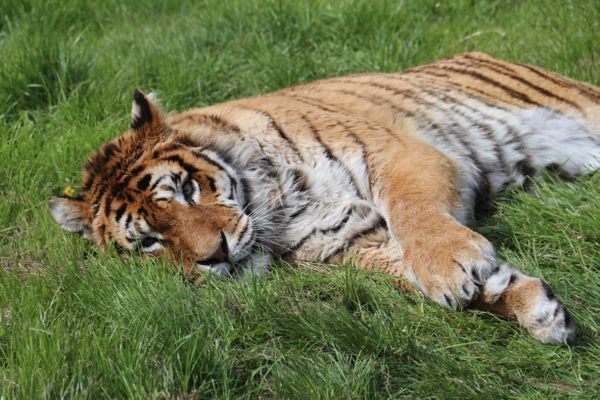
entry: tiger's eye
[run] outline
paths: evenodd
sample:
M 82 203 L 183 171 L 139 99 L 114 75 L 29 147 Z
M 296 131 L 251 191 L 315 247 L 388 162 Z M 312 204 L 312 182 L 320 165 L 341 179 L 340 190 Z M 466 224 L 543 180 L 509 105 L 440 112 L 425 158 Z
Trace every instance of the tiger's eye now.
M 194 193 L 194 186 L 191 179 L 187 181 L 186 181 L 182 188 L 182 192 L 184 197 L 187 201 L 191 201 Z

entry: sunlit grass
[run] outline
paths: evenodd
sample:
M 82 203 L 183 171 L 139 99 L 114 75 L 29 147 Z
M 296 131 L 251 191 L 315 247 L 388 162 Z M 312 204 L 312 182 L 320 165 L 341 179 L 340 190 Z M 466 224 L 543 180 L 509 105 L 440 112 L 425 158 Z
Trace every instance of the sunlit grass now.
M 243 283 L 212 278 L 198 287 L 189 285 L 163 261 L 126 261 L 94 251 L 77 237 L 63 233 L 48 217 L 47 198 L 79 183 L 81 165 L 92 150 L 127 127 L 132 88 L 157 91 L 166 109 L 175 110 L 263 93 L 300 82 L 360 71 L 395 71 L 463 51 L 479 49 L 503 58 L 536 64 L 577 79 L 600 84 L 600 9 L 596 1 L 504 1 L 343 1 L 337 2 L 245 1 L 36 1 L 6 0 L 0 3 L 0 282 L 0 398 L 169 398 L 175 396 L 233 398 L 514 398 L 594 397 L 600 390 L 600 210 L 600 182 L 598 174 L 569 185 L 549 177 L 531 193 L 515 193 L 503 198 L 496 215 L 482 222 L 478 229 L 495 241 L 502 258 L 549 282 L 574 315 L 581 329 L 576 347 L 549 347 L 536 342 L 516 326 L 483 312 L 449 313 L 416 295 L 398 292 L 386 276 L 370 275 L 342 266 L 322 271 L 302 270 L 280 264 L 265 279 Z

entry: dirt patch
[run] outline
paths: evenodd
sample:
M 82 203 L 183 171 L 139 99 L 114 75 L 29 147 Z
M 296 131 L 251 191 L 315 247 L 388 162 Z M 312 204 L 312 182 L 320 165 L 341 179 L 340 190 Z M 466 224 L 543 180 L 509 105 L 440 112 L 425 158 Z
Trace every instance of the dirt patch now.
M 21 272 L 35 275 L 39 275 L 48 268 L 41 260 L 40 260 L 30 254 L 26 254 L 19 257 L 4 257 L 0 258 L 0 270 L 8 272 Z
M 11 313 L 10 309 L 2 308 L 0 308 L 0 323 L 8 324 L 11 320 Z

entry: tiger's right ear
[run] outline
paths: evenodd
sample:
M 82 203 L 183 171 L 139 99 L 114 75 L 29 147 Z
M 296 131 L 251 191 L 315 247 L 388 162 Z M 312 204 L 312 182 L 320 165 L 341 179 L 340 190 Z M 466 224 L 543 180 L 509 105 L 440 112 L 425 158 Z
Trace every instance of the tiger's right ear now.
M 89 207 L 85 201 L 81 199 L 73 198 L 53 197 L 48 204 L 50 212 L 54 220 L 66 231 L 78 233 L 87 239 L 92 239 L 92 228 L 88 216 Z
M 153 103 L 154 97 L 152 92 L 147 97 L 140 89 L 135 89 L 133 97 L 131 115 L 131 128 L 135 130 L 140 130 L 147 126 L 158 123 L 160 119 L 160 113 L 157 106 Z

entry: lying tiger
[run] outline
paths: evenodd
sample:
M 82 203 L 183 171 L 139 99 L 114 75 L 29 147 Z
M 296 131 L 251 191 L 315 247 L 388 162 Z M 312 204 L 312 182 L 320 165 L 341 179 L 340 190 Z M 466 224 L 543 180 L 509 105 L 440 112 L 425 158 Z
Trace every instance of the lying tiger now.
M 466 225 L 489 206 L 493 194 L 510 187 L 524 187 L 546 167 L 558 168 L 566 178 L 600 168 L 600 89 L 532 66 L 501 61 L 483 53 L 467 53 L 395 74 L 373 73 L 322 80 L 250 99 L 237 100 L 175 114 L 162 114 L 152 97 L 135 90 L 130 130 L 97 150 L 84 167 L 82 196 L 52 199 L 49 204 L 52 216 L 65 230 L 78 233 L 104 249 L 112 242 L 118 251 L 137 250 L 155 256 L 163 256 L 183 266 L 183 271 L 195 281 L 205 272 L 234 277 L 265 272 L 273 258 L 355 264 L 368 270 L 382 270 L 409 282 L 434 301 L 453 310 L 470 305 L 514 319 L 537 339 L 547 343 L 567 343 L 575 337 L 575 323 L 545 283 L 497 260 L 492 244 Z

